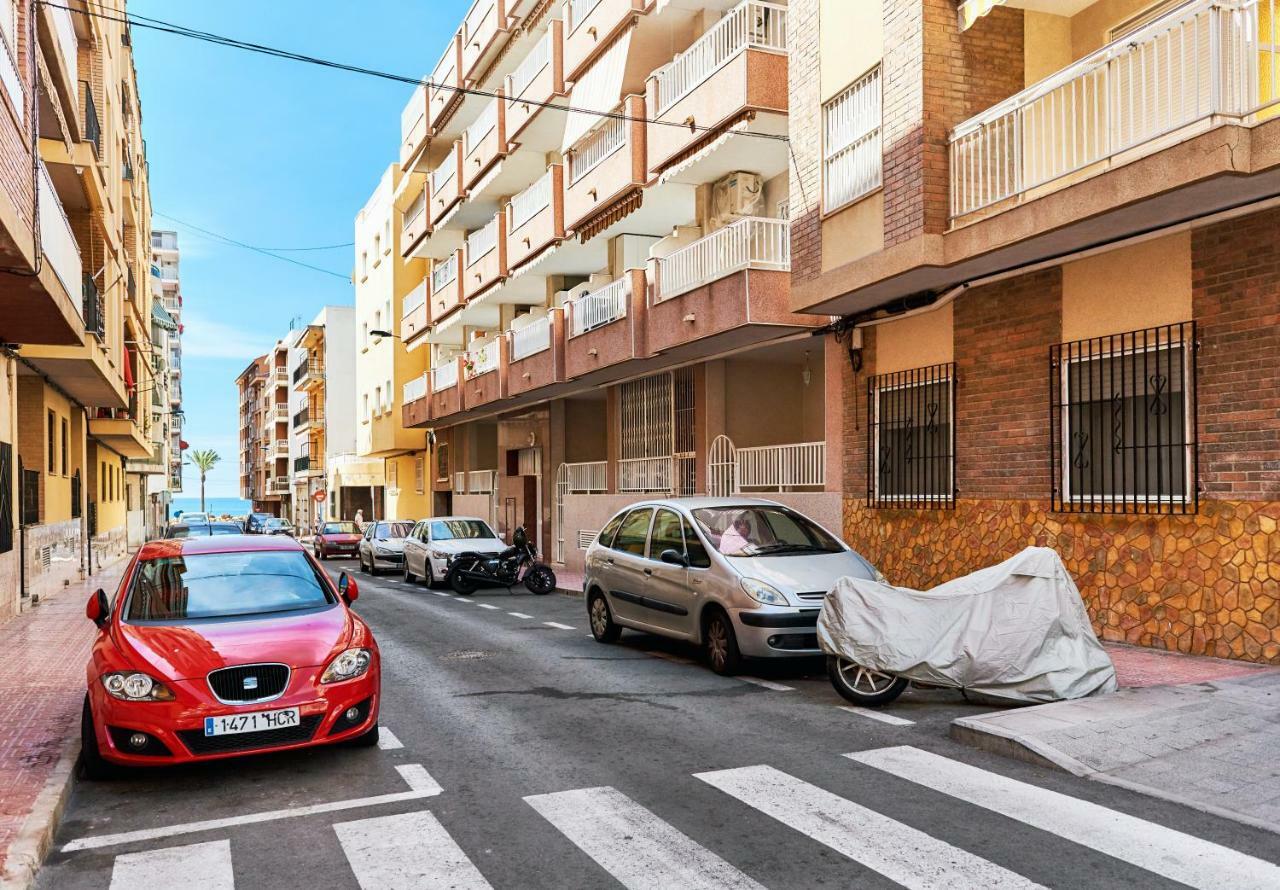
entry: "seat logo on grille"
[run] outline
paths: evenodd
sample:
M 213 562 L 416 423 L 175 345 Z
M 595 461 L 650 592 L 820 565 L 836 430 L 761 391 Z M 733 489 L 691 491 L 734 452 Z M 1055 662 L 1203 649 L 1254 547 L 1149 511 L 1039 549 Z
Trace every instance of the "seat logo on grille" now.
M 243 689 L 246 691 L 252 691 L 258 689 L 258 678 L 255 676 L 248 676 L 243 679 Z

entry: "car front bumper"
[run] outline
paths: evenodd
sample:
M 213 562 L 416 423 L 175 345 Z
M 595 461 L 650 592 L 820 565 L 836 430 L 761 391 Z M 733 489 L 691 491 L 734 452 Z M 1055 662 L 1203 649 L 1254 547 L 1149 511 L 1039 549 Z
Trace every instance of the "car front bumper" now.
M 817 643 L 816 625 L 820 608 L 773 608 L 765 610 L 736 610 L 732 612 L 739 651 L 745 656 L 759 658 L 811 657 L 823 654 Z

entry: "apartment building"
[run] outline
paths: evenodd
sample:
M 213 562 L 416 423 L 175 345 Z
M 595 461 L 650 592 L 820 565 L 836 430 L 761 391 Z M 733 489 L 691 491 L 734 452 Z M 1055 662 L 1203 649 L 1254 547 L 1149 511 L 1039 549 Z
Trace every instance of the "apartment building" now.
M 101 19 L 26 0 L 5 0 L 0 7 L 0 150 L 8 162 L 0 176 L 0 249 L 4 254 L 0 283 L 3 394 L 0 406 L 0 617 L 125 551 L 128 523 L 141 524 L 145 481 L 126 461 L 150 456 L 152 412 L 139 409 L 152 390 L 150 294 L 136 284 L 148 280 L 150 207 L 137 87 L 128 31 L 115 14 Z M 119 12 L 117 8 L 90 1 L 88 11 Z
M 827 398 L 841 431 L 845 535 L 897 583 L 921 588 L 991 563 L 1031 543 L 1053 547 L 1064 557 L 1102 637 L 1177 651 L 1280 663 L 1280 479 L 1279 264 L 1277 188 L 1280 172 L 1275 4 L 1269 0 L 1060 0 L 893 0 L 872 4 L 795 0 L 790 4 L 792 148 L 792 309 L 840 316 L 840 388 Z
M 170 495 L 182 491 L 182 478 L 183 452 L 186 448 L 183 438 L 182 383 L 182 323 L 183 301 L 179 268 L 180 256 L 177 232 L 170 230 L 154 230 L 151 235 L 152 257 L 151 278 L 153 295 L 170 323 L 162 325 L 167 332 L 167 346 L 163 353 L 163 361 L 168 371 L 168 488 Z
M 291 331 L 288 337 L 278 341 L 270 352 L 253 360 L 236 379 L 240 397 L 240 477 L 242 497 L 251 501 L 253 511 L 284 517 L 292 516 L 291 447 L 291 409 L 290 352 L 300 334 Z
M 425 260 L 401 255 L 402 229 L 394 207 L 395 190 L 403 175 L 397 162 L 388 167 L 355 222 L 355 372 L 357 417 L 356 453 L 375 464 L 369 471 L 382 477 L 375 486 L 382 493 L 365 513 L 367 517 L 416 520 L 429 514 L 430 499 L 425 486 L 426 432 L 420 429 L 406 429 L 402 422 L 402 393 L 407 382 L 421 380 L 426 368 L 428 348 L 409 349 L 397 333 L 406 303 L 416 306 L 425 303 Z
M 425 483 L 433 512 L 489 516 L 504 534 L 523 523 L 558 563 L 580 568 L 583 549 L 615 508 L 648 494 L 767 493 L 836 526 L 841 519 L 842 460 L 827 448 L 831 381 L 840 379 L 845 349 L 821 334 L 828 317 L 794 312 L 790 293 L 789 60 L 792 10 L 785 4 L 749 0 L 571 0 L 567 2 L 476 0 L 427 79 L 434 87 L 416 91 L 402 117 L 401 177 L 397 189 L 401 252 L 429 264 L 417 293 L 403 302 L 400 333 L 407 346 L 429 350 L 428 371 L 402 387 L 404 426 L 431 430 Z

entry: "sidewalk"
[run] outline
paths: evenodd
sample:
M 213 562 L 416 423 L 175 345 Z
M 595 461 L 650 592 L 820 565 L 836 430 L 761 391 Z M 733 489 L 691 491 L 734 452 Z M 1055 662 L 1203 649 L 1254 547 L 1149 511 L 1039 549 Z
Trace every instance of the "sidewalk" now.
M 79 749 L 79 723 L 84 691 L 84 669 L 96 630 L 83 614 L 89 594 L 100 586 L 112 593 L 127 562 L 123 557 L 90 579 L 73 583 L 28 612 L 0 623 L 0 649 L 6 656 L 0 663 L 0 888 L 24 888 L 30 883 L 54 832 L 69 787 L 74 759 Z
M 1121 689 L 1112 695 L 1048 704 L 957 719 L 951 723 L 951 737 L 977 747 L 1173 801 L 1280 834 L 1280 764 L 1275 757 L 1280 719 L 1280 668 L 1112 645 L 1107 646 L 1117 667 Z

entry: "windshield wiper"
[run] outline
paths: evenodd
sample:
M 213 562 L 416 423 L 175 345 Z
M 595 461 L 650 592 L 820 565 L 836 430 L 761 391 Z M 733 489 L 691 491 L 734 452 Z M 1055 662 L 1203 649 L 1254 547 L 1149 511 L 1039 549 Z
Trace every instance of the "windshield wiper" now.
M 824 549 L 813 545 L 803 544 L 797 544 L 779 543 L 759 547 L 753 551 L 753 555 L 770 555 L 788 553 L 823 552 L 831 552 Z

